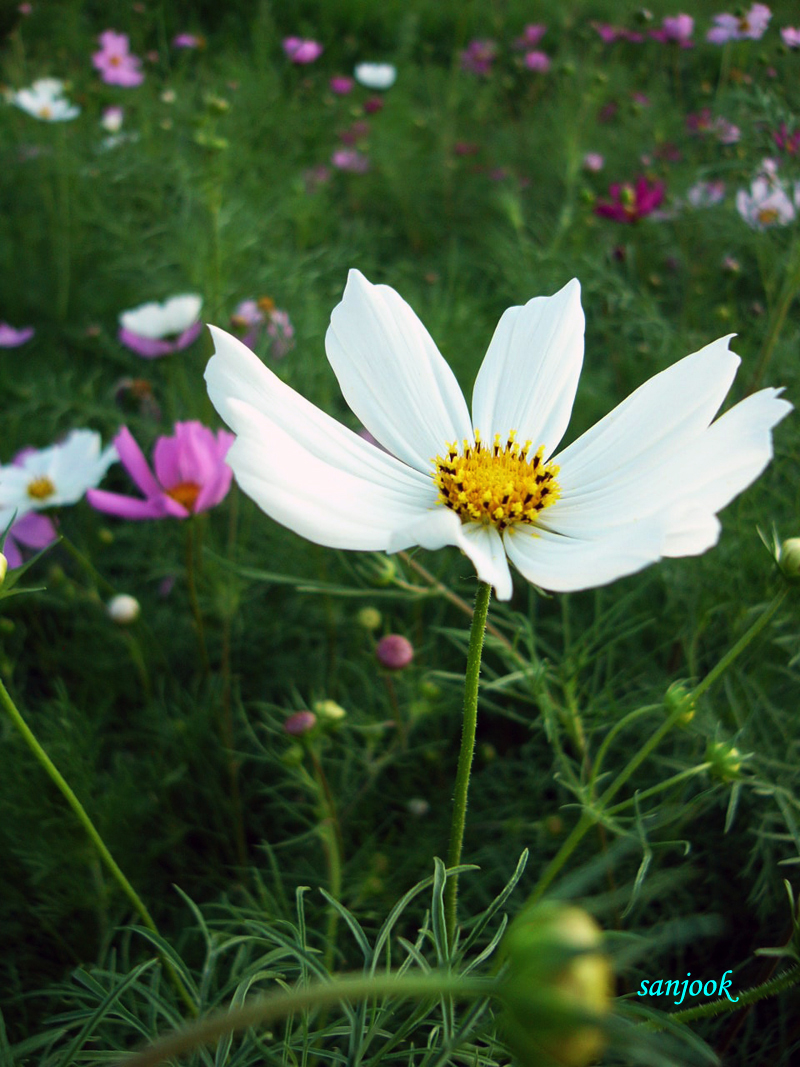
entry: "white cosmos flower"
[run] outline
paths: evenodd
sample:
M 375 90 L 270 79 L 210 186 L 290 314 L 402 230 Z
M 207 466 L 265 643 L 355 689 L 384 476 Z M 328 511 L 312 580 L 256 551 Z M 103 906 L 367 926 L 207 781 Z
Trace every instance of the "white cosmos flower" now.
M 373 90 L 388 90 L 394 83 L 397 76 L 397 70 L 393 65 L 386 63 L 379 63 L 363 62 L 356 65 L 354 72 L 355 78 L 361 85 Z
M 197 322 L 202 304 L 202 298 L 195 294 L 182 294 L 170 298 L 160 303 L 150 302 L 121 313 L 119 319 L 121 327 L 140 337 L 151 339 L 161 339 L 174 335 L 179 335 Z
M 72 431 L 63 441 L 42 450 L 25 450 L 13 463 L 0 467 L 0 509 L 16 509 L 18 518 L 26 513 L 56 506 L 74 504 L 83 497 L 87 490 L 98 485 L 111 464 L 119 459 L 113 444 L 103 450 L 100 435 L 94 431 L 78 429 Z
M 772 457 L 771 428 L 792 409 L 774 388 L 750 396 L 713 422 L 741 362 L 723 337 L 653 377 L 574 443 L 555 454 L 569 421 L 582 364 L 584 321 L 577 279 L 555 294 L 506 310 L 497 327 L 473 388 L 472 419 L 455 377 L 417 316 L 391 287 L 371 284 L 353 269 L 326 336 L 326 351 L 347 403 L 371 434 L 392 454 L 382 452 L 308 402 L 268 370 L 246 346 L 220 329 L 210 327 L 216 348 L 205 374 L 212 403 L 238 437 L 226 457 L 242 489 L 272 518 L 310 540 L 332 548 L 397 551 L 418 545 L 430 549 L 456 544 L 471 558 L 481 579 L 493 585 L 500 600 L 512 596 L 509 559 L 526 579 L 547 590 L 569 591 L 602 585 L 665 557 L 700 554 L 717 542 L 721 528 L 715 514 L 759 475 Z
M 43 78 L 34 82 L 30 88 L 25 88 L 10 94 L 10 101 L 31 115 L 45 121 L 64 121 L 74 119 L 80 112 L 80 107 L 72 104 L 63 96 L 64 84 L 61 80 L 53 78 Z

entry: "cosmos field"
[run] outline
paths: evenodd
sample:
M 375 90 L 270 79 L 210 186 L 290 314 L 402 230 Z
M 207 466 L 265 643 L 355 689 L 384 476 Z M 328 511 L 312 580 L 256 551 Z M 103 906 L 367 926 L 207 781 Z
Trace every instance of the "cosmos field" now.
M 798 671 L 800 232 L 800 12 L 792 2 L 678 10 L 666 4 L 322 0 L 210 3 L 37 1 L 0 5 L 0 533 L 0 1065 L 203 1064 L 587 1067 L 591 1064 L 792 1066 L 800 1056 Z

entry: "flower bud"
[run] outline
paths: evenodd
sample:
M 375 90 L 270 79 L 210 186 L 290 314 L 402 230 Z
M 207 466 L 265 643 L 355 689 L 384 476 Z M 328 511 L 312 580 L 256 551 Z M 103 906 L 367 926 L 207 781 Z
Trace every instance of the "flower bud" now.
M 382 617 L 381 613 L 377 608 L 371 607 L 362 607 L 359 611 L 356 617 L 359 625 L 364 629 L 371 632 L 379 628 L 382 621 Z
M 313 706 L 313 710 L 319 718 L 331 722 L 338 722 L 345 718 L 347 713 L 344 708 L 333 700 L 328 699 L 326 700 L 316 701 Z
M 785 576 L 789 578 L 800 578 L 800 537 L 794 537 L 781 542 L 778 558 L 779 565 Z
M 669 686 L 664 699 L 665 709 L 668 715 L 672 715 L 684 703 L 683 709 L 677 720 L 677 725 L 686 726 L 694 719 L 696 708 L 694 702 L 686 702 L 690 692 L 681 682 L 676 682 Z
M 376 554 L 374 558 L 372 572 L 369 578 L 374 586 L 385 587 L 391 585 L 397 574 L 397 566 L 394 560 L 389 557 Z
M 4 554 L 0 551 L 0 587 L 5 580 L 8 568 L 8 563 L 7 559 Z
M 599 1022 L 611 1009 L 612 975 L 609 961 L 602 951 L 602 930 L 584 910 L 561 902 L 548 901 L 525 907 L 508 929 L 501 948 L 501 957 L 509 963 L 501 995 L 505 1002 L 503 1024 L 507 1039 L 523 1063 L 538 1064 L 543 1062 L 561 1067 L 585 1067 L 596 1060 L 606 1040 Z
M 300 736 L 309 732 L 316 725 L 317 719 L 316 715 L 312 711 L 306 710 L 302 710 L 291 715 L 285 722 L 283 726 L 285 732 L 293 736 Z
M 302 747 L 297 744 L 293 744 L 281 755 L 281 760 L 284 765 L 290 767 L 296 767 L 301 765 L 305 757 L 305 753 Z
M 706 750 L 705 759 L 710 764 L 709 773 L 724 782 L 729 782 L 738 779 L 742 764 L 742 756 L 738 748 L 729 742 L 709 742 Z
M 107 612 L 112 621 L 120 625 L 128 625 L 136 621 L 140 614 L 140 604 L 136 598 L 127 594 L 118 594 L 109 600 L 106 607 Z
M 406 804 L 407 811 L 413 816 L 417 818 L 427 815 L 430 810 L 430 804 L 426 799 L 419 797 L 413 797 L 408 800 Z
M 406 668 L 412 662 L 414 655 L 414 650 L 410 640 L 399 634 L 388 634 L 379 641 L 376 650 L 377 658 L 384 667 L 390 670 L 400 670 Z

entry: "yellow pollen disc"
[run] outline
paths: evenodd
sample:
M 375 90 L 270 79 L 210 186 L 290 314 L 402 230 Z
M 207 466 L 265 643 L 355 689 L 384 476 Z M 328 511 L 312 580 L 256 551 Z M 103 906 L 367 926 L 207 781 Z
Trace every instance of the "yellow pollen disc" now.
M 778 221 L 779 215 L 778 211 L 774 209 L 765 208 L 758 211 L 757 216 L 759 221 L 763 224 L 767 225 Z
M 43 105 L 39 110 L 38 114 L 40 118 L 45 119 L 50 119 L 52 116 L 52 110 L 48 106 Z
M 34 479 L 28 484 L 27 491 L 29 497 L 36 500 L 45 500 L 55 492 L 55 486 L 48 476 L 41 476 Z
M 166 494 L 191 512 L 199 494 L 201 488 L 197 483 L 191 482 L 182 482 L 166 490 Z
M 476 429 L 474 446 L 464 440 L 460 449 L 456 443 L 449 445 L 445 455 L 435 457 L 433 479 L 439 491 L 438 502 L 456 512 L 463 522 L 479 522 L 496 526 L 501 531 L 516 523 L 534 524 L 541 512 L 560 497 L 560 489 L 555 479 L 559 469 L 556 465 L 543 463 L 544 445 L 531 454 L 532 443 L 529 439 L 522 447 L 516 441 L 516 433 L 512 430 L 504 443 L 498 433 L 490 447 L 482 441 Z

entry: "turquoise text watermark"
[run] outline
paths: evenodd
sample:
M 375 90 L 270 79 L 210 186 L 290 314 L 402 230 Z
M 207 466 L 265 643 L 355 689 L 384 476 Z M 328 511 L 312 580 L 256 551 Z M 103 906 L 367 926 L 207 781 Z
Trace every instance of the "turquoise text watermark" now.
M 687 972 L 687 979 L 682 982 L 678 979 L 674 980 L 659 979 L 654 981 L 647 979 L 642 981 L 637 996 L 668 996 L 680 994 L 680 999 L 673 1001 L 677 1005 L 681 1005 L 688 990 L 690 997 L 706 996 L 704 997 L 723 996 L 732 1002 L 738 1002 L 739 998 L 731 996 L 729 989 L 733 983 L 726 976 L 731 974 L 733 970 L 726 970 L 719 982 L 712 980 L 704 982 L 700 979 L 696 979 L 690 982 L 691 972 Z

